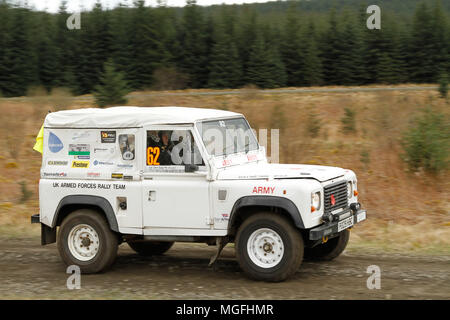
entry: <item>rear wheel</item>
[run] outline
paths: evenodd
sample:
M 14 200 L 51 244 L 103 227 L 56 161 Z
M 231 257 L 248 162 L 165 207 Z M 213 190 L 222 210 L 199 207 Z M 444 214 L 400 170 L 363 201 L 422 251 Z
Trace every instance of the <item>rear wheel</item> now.
M 165 253 L 167 251 L 173 246 L 174 242 L 156 241 L 142 241 L 136 240 L 138 241 L 129 241 L 128 244 L 132 249 L 140 255 L 144 256 L 161 255 Z
M 329 240 L 325 243 L 316 246 L 312 248 L 305 248 L 305 258 L 312 260 L 316 260 L 329 261 L 334 259 L 340 255 L 345 249 L 348 243 L 350 234 L 350 230 L 344 230 L 336 237 Z
M 58 249 L 61 257 L 66 265 L 75 265 L 79 266 L 82 273 L 97 273 L 109 267 L 114 261 L 117 255 L 118 241 L 118 237 L 114 232 L 110 230 L 109 225 L 104 216 L 96 211 L 88 209 L 82 209 L 69 214 L 63 221 L 59 229 L 57 243 Z
M 253 215 L 246 219 L 239 228 L 236 238 L 236 255 L 240 266 L 247 276 L 253 279 L 272 282 L 277 282 L 282 281 L 294 274 L 298 270 L 303 258 L 303 241 L 300 232 L 285 218 L 276 214 L 267 212 Z

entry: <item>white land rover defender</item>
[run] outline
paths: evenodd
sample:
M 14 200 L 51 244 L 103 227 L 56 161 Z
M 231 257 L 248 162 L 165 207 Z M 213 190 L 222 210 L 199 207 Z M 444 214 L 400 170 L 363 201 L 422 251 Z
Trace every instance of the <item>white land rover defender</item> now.
M 297 271 L 304 257 L 328 261 L 342 253 L 349 240 L 349 228 L 366 218 L 366 211 L 361 209 L 357 199 L 357 181 L 354 172 L 336 167 L 268 163 L 264 148 L 259 145 L 243 114 L 218 110 L 175 107 L 116 107 L 106 109 L 85 109 L 61 111 L 48 114 L 44 122 L 42 167 L 39 186 L 40 214 L 32 216 L 32 223 L 41 223 L 41 245 L 56 243 L 63 261 L 68 265 L 78 265 L 83 273 L 95 273 L 106 269 L 115 261 L 119 244 L 125 242 L 140 255 L 159 255 L 169 250 L 175 241 L 188 242 L 201 242 L 217 246 L 217 251 L 209 263 L 214 264 L 226 243 L 234 243 L 237 259 L 243 271 L 252 279 L 268 281 L 282 281 Z

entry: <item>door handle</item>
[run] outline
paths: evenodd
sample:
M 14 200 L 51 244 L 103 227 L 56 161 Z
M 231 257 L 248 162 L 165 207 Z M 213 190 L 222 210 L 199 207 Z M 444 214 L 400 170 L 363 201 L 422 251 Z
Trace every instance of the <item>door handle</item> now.
M 156 191 L 152 190 L 150 190 L 148 196 L 148 201 L 155 201 L 156 199 Z

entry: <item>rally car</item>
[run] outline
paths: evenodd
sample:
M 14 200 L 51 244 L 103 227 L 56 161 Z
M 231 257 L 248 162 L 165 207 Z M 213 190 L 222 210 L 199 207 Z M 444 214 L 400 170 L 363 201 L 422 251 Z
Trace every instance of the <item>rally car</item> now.
M 83 273 L 95 273 L 107 269 L 115 260 L 119 244 L 125 242 L 140 255 L 160 255 L 170 249 L 174 242 L 201 242 L 217 246 L 217 251 L 210 261 L 213 265 L 225 244 L 234 243 L 237 261 L 246 275 L 255 280 L 281 281 L 296 273 L 304 257 L 320 260 L 332 260 L 342 253 L 349 240 L 349 229 L 366 218 L 366 211 L 362 210 L 358 198 L 357 178 L 353 171 L 334 167 L 297 164 L 277 164 L 268 162 L 264 146 L 260 146 L 245 117 L 240 113 L 202 108 L 162 107 L 114 107 L 105 109 L 90 108 L 49 113 L 46 117 L 41 134 L 42 162 L 39 190 L 40 212 L 32 217 L 32 222 L 41 223 L 43 245 L 56 242 L 62 260 L 68 265 L 78 265 Z

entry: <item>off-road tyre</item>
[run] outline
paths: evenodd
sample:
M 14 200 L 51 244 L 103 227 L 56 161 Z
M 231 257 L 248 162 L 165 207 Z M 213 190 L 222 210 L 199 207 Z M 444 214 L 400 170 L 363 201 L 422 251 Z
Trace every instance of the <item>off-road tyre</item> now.
M 271 282 L 278 282 L 283 281 L 293 275 L 299 268 L 303 259 L 304 243 L 299 230 L 295 228 L 292 222 L 286 218 L 275 213 L 269 212 L 262 212 L 250 216 L 239 227 L 235 241 L 236 255 L 238 261 L 241 268 L 248 277 L 255 280 Z M 271 266 L 270 263 L 277 263 Z M 274 251 L 266 251 L 266 249 L 272 250 Z M 258 260 L 259 256 L 262 260 Z
M 76 265 L 80 267 L 80 271 L 85 274 L 96 273 L 103 271 L 110 267 L 114 262 L 117 255 L 118 245 L 118 235 L 111 230 L 105 216 L 95 210 L 87 209 L 80 209 L 71 213 L 63 220 L 58 232 L 57 241 L 58 250 L 63 261 L 67 266 L 72 265 Z M 75 245 L 75 239 L 83 239 L 89 238 L 91 243 L 83 248 L 90 248 L 92 257 L 87 260 L 83 261 L 77 258 L 76 254 L 83 255 L 74 248 L 76 247 L 80 250 L 84 249 Z M 79 235 L 77 238 L 75 234 Z
M 330 261 L 338 257 L 345 249 L 349 241 L 350 231 L 346 229 L 343 231 L 336 237 L 328 240 L 326 243 L 320 244 L 312 248 L 306 248 L 304 253 L 305 259 L 311 260 L 322 261 Z

